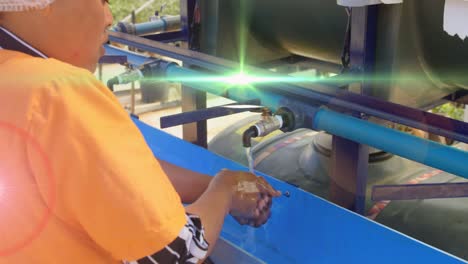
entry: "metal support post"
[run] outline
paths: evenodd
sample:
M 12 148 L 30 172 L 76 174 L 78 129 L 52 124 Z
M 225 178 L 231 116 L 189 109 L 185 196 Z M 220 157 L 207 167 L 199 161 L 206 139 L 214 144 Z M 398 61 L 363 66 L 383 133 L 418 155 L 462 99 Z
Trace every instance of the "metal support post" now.
M 183 124 L 183 139 L 205 148 L 207 148 L 207 120 L 203 120 L 195 123 L 187 124 Z M 206 108 L 206 92 L 198 91 L 186 86 L 182 86 L 181 91 L 182 89 L 182 112 L 192 111 Z M 196 1 L 194 0 L 181 0 L 180 3 L 182 32 L 186 39 L 186 43 L 182 44 L 184 48 L 189 49 L 190 45 L 191 33 L 190 29 L 193 21 L 193 17 Z M 184 67 L 191 67 L 186 62 Z
M 198 145 L 202 147 L 207 148 L 207 120 L 203 120 L 197 122 L 183 125 L 183 139 L 192 143 Z M 182 112 L 192 111 L 206 108 L 206 92 L 197 91 L 189 87 L 183 86 L 182 89 Z
M 368 169 L 368 147 L 338 136 L 333 136 L 332 143 L 332 153 L 330 165 L 330 200 L 335 203 L 343 207 L 354 211 L 360 214 L 365 214 L 365 207 L 366 189 Z M 362 72 L 364 76 L 372 72 L 373 65 L 375 60 L 375 50 L 376 18 L 377 6 L 368 6 L 362 7 L 352 8 L 351 13 L 350 60 L 352 69 L 357 69 Z M 365 80 L 349 89 L 365 95 L 369 89 L 367 82 Z
M 196 0 L 180 0 L 180 10 L 181 30 L 183 35 L 184 35 L 187 42 L 191 39 L 191 36 L 190 27 L 193 21 L 194 10 L 195 8 Z
M 464 117 L 464 122 L 468 122 L 468 103 L 466 106 L 465 104 Z
M 331 179 L 330 186 L 330 200 L 335 203 L 343 207 L 354 211 L 360 214 L 364 214 L 365 210 L 365 196 L 367 175 L 368 163 L 368 147 L 338 136 L 333 136 L 332 143 L 332 152 L 330 166 L 330 175 Z

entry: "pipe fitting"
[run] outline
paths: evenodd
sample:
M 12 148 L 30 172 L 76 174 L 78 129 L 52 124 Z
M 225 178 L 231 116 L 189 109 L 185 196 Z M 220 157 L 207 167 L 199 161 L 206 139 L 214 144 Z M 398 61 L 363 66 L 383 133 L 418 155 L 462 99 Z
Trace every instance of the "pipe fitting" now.
M 261 137 L 265 136 L 276 130 L 280 129 L 283 125 L 283 120 L 281 116 L 279 115 L 273 115 L 275 116 L 268 115 L 270 116 L 265 116 L 261 118 L 263 119 L 259 121 L 254 124 L 255 129 L 256 128 L 258 136 Z
M 119 84 L 124 84 L 129 83 L 140 80 L 144 78 L 150 78 L 165 77 L 167 68 L 171 66 L 177 65 L 177 63 L 158 59 L 144 64 L 138 68 L 134 68 L 130 67 L 126 72 L 118 75 L 110 79 L 107 83 L 108 88 L 112 91 L 114 90 L 114 85 Z
M 242 139 L 243 139 L 243 146 L 247 148 L 251 146 L 251 138 L 258 137 L 262 137 L 267 135 L 277 130 L 282 128 L 284 124 L 282 115 L 273 115 L 272 117 L 270 110 L 267 108 L 262 109 L 262 110 L 262 119 L 256 122 L 253 126 L 249 127 L 246 131 L 244 131 Z
M 296 122 L 295 113 L 288 108 L 286 107 L 280 107 L 276 112 L 275 114 L 276 116 L 280 116 L 282 119 L 281 131 L 285 132 L 294 131 L 292 130 L 296 129 Z
M 257 130 L 255 126 L 251 126 L 251 127 L 244 131 L 242 139 L 243 141 L 243 146 L 246 148 L 250 148 L 251 146 L 251 138 L 254 138 L 258 136 Z
M 142 23 L 134 24 L 126 22 L 119 22 L 112 30 L 117 32 L 121 32 L 134 35 L 140 36 L 145 35 L 178 30 L 181 26 L 181 20 L 180 16 L 165 16 L 158 19 L 151 21 Z

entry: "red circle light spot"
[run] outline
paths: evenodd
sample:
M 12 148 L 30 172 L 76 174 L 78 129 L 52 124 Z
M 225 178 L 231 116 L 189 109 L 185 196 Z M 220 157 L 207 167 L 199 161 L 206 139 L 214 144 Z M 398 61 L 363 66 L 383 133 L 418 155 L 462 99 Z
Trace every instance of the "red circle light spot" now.
M 10 123 L 0 121 L 0 132 L 6 135 L 11 135 L 11 137 L 5 138 L 0 138 L 0 142 L 3 140 L 6 146 L 10 143 L 9 140 L 18 140 L 33 153 L 37 161 L 43 168 L 44 175 L 48 191 L 46 197 L 42 198 L 46 204 L 45 209 L 34 223 L 30 223 L 29 231 L 27 233 L 15 238 L 11 244 L 3 244 L 0 248 L 0 257 L 4 257 L 15 253 L 24 248 L 36 239 L 46 227 L 51 217 L 56 202 L 55 181 L 52 168 L 50 161 L 42 148 L 36 139 L 26 131 Z M 28 195 L 28 193 L 21 193 L 23 186 L 13 186 L 10 191 L 9 186 L 0 186 L 0 198 L 6 203 L 12 202 L 14 207 L 14 201 L 8 201 L 9 192 L 13 192 L 20 189 L 13 197 L 19 197 L 22 195 Z M 13 173 L 0 174 L 0 183 L 10 182 L 12 178 L 8 179 L 8 177 L 15 177 L 15 169 L 13 165 Z M 4 151 L 3 155 L 7 156 L 11 153 L 20 152 L 22 149 L 0 149 L 0 151 Z M 24 164 L 21 160 L 21 164 L 28 167 L 18 169 L 22 170 L 27 169 L 33 171 L 30 165 L 25 159 Z M 9 214 L 8 210 L 2 210 L 1 214 L 3 219 L 8 219 Z M 23 228 L 19 226 L 6 230 L 0 230 L 0 232 L 4 234 L 16 228 Z M 5 165 L 11 165 L 4 159 L 0 161 L 0 166 Z M 17 210 L 22 210 L 22 208 L 14 208 Z M 16 157 L 12 153 L 13 158 Z

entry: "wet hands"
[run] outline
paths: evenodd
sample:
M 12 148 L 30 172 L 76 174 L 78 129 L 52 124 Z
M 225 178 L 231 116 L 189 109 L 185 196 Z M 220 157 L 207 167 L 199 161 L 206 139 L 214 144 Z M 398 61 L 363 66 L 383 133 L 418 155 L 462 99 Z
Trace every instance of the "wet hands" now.
M 240 224 L 258 227 L 264 224 L 269 219 L 271 212 L 272 198 L 280 196 L 280 192 L 275 190 L 264 178 L 256 176 L 251 173 L 243 171 L 235 171 L 223 170 L 216 175 L 229 185 L 232 192 L 232 199 L 230 213 Z

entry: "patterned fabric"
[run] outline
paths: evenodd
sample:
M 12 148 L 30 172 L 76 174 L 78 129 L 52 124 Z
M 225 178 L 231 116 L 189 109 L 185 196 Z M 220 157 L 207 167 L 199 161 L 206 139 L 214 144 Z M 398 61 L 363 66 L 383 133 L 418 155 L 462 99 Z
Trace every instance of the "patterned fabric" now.
M 46 7 L 50 4 L 56 0 L 0 0 L 0 12 L 9 12 L 26 11 L 31 10 L 42 9 Z
M 187 223 L 181 231 L 176 239 L 160 251 L 150 256 L 148 256 L 137 261 L 124 261 L 124 264 L 164 264 L 175 263 L 180 264 L 191 263 L 195 264 L 204 258 L 205 258 L 207 253 L 209 244 L 205 239 L 204 230 L 199 217 L 191 214 L 187 214 Z

